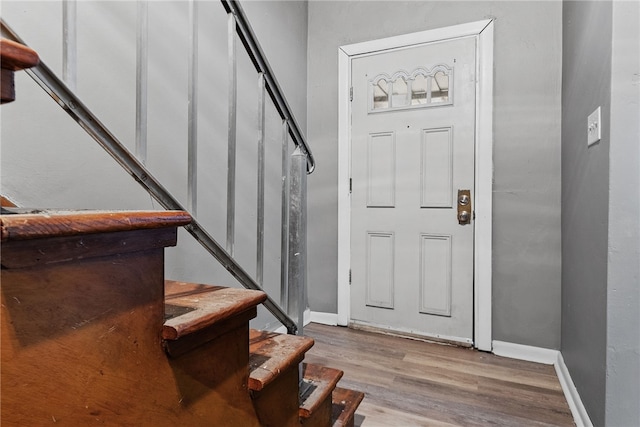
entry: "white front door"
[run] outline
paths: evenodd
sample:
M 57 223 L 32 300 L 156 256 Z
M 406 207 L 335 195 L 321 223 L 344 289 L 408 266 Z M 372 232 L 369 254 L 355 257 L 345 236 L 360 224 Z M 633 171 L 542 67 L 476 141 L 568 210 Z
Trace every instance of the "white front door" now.
M 472 211 L 467 224 L 460 224 L 458 212 L 474 206 L 475 68 L 476 38 L 468 37 L 394 50 L 353 58 L 351 82 L 353 90 L 351 144 L 351 322 L 415 334 L 473 343 L 473 296 L 474 224 Z M 459 190 L 470 190 L 470 204 L 459 208 Z

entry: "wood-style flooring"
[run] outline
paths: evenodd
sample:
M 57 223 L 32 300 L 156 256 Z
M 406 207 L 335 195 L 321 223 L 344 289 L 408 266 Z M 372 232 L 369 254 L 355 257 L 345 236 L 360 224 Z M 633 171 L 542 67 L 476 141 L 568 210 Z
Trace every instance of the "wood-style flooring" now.
M 356 413 L 355 426 L 367 427 L 388 426 L 399 427 L 430 426 L 575 426 L 574 422 L 553 366 L 505 358 L 474 350 L 401 338 L 340 327 L 333 327 L 311 323 L 305 327 L 305 334 L 315 339 L 315 344 L 305 357 L 305 361 L 327 365 L 344 371 L 344 376 L 339 385 L 365 392 L 366 396 Z

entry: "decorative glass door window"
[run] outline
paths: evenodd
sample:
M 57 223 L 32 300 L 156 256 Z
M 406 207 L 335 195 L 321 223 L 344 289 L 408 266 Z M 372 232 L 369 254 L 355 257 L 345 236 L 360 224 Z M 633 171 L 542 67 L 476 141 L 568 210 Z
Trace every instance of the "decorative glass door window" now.
M 384 73 L 378 75 L 373 79 L 369 81 L 369 112 L 379 112 L 393 110 L 449 105 L 453 103 L 452 88 L 453 78 L 452 80 L 453 69 L 445 65 L 437 65 L 430 70 L 420 67 L 411 73 L 401 70 L 390 76 Z

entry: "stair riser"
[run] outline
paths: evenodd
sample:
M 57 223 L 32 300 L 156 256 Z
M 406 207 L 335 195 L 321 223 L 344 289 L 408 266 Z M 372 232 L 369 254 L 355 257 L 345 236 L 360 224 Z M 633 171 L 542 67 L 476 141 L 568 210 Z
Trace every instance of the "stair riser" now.
M 247 389 L 248 375 L 248 323 L 230 331 L 176 359 L 169 359 L 162 347 L 160 336 L 164 319 L 163 248 L 16 269 L 2 269 L 1 351 L 2 365 L 2 426 L 42 425 L 60 422 L 66 425 L 89 425 L 100 423 L 111 425 L 195 426 L 206 425 L 260 426 Z M 2 244 L 3 258 L 12 251 L 10 242 Z
M 206 425 L 217 426 L 258 426 L 257 417 L 247 388 L 248 376 L 247 366 L 248 362 L 248 323 L 245 322 L 241 327 L 231 330 L 211 341 L 177 358 L 170 359 L 170 363 L 181 398 L 181 402 L 183 407 L 207 414 Z
M 320 405 L 313 413 L 309 418 L 301 418 L 301 424 L 305 427 L 331 427 L 332 404 L 331 399 L 331 395 L 329 395 Z
M 212 326 L 174 341 L 170 340 L 164 340 L 164 346 L 167 353 L 174 358 L 181 356 L 206 344 L 229 332 L 248 325 L 250 320 L 256 317 L 257 313 L 257 309 L 255 307 L 236 316 L 216 324 Z
M 298 371 L 297 364 L 285 371 L 276 379 L 259 392 L 252 391 L 251 393 L 254 406 L 262 427 L 289 427 L 300 426 L 298 414 L 299 399 L 298 394 Z
M 45 239 L 35 239 L 12 241 L 9 250 L 2 252 L 2 266 L 13 269 L 43 266 L 58 263 L 65 263 L 128 253 L 134 253 L 155 248 L 162 249 L 176 244 L 177 234 L 176 229 L 167 228 L 154 231 L 154 239 L 149 239 L 147 230 L 121 231 L 105 234 L 89 234 L 77 236 L 64 236 Z
M 160 347 L 158 334 L 163 322 L 163 296 L 162 289 L 163 249 L 153 251 L 117 258 L 95 258 L 85 262 L 59 264 L 55 267 L 2 270 L 2 389 L 8 392 L 2 395 L 2 424 L 38 425 L 53 418 L 77 425 L 88 425 L 98 418 L 115 422 L 115 413 L 122 413 L 121 419 L 131 422 L 137 418 L 133 412 L 131 397 L 146 394 L 162 400 L 166 400 L 144 385 L 145 375 L 129 376 L 127 371 L 154 369 L 153 376 L 172 374 Z M 12 250 L 7 244 L 3 249 L 3 257 Z
M 333 413 L 332 417 L 334 421 L 332 427 L 354 427 L 355 412 L 365 396 L 364 393 L 358 391 L 336 387 L 333 392 L 332 401 L 333 399 Z

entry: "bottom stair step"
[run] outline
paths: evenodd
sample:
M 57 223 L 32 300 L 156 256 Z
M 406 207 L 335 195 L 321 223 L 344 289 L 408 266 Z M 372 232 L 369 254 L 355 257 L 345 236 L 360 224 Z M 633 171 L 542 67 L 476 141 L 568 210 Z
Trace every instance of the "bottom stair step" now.
M 332 393 L 343 374 L 342 371 L 314 364 L 303 364 L 303 377 L 305 382 L 311 389 L 309 394 L 302 399 L 299 410 L 300 419 L 303 425 L 308 426 L 326 426 L 332 412 Z
M 332 400 L 332 427 L 353 427 L 354 425 L 355 411 L 365 396 L 364 393 L 358 391 L 336 387 L 333 393 Z
M 313 339 L 307 337 L 281 334 L 271 332 L 259 331 L 251 329 L 249 333 L 250 342 L 249 347 L 250 354 L 249 359 L 250 374 L 249 377 L 249 389 L 253 391 L 261 391 L 270 383 L 277 379 L 279 375 L 302 361 L 306 352 L 312 347 L 314 343 Z
M 252 402 L 260 423 L 264 427 L 300 427 L 299 410 L 299 364 L 303 359 L 306 352 L 314 343 L 313 339 L 307 337 L 249 330 L 249 377 L 248 386 L 251 393 Z

